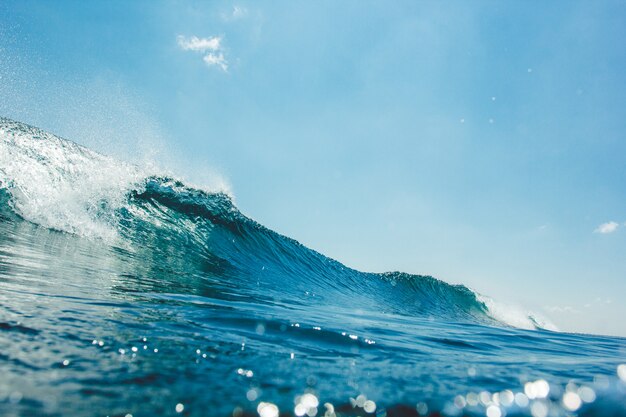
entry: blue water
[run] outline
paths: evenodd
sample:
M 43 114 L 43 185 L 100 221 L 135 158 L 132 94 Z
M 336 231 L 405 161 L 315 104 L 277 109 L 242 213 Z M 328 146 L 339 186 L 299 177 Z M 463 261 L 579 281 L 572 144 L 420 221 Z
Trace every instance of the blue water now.
M 0 118 L 0 416 L 255 416 L 382 416 L 450 415 L 505 416 L 626 415 L 626 338 L 561 333 L 536 316 L 509 310 L 461 285 L 451 285 L 431 277 L 398 273 L 372 274 L 353 270 L 266 228 L 240 213 L 226 193 L 197 190 L 165 175 L 114 160 L 30 126 Z

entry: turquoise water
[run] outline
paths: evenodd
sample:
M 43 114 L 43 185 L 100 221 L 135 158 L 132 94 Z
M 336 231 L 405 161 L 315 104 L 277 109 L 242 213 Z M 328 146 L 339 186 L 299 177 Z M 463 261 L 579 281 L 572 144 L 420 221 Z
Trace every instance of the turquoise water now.
M 461 285 L 450 285 L 431 277 L 398 273 L 374 274 L 355 271 L 266 228 L 240 213 L 228 195 L 191 188 L 173 178 L 116 161 L 41 130 L 0 118 L 0 415 L 14 416 L 195 416 L 360 415 L 393 416 L 448 415 L 505 416 L 626 415 L 626 338 L 561 333 L 540 317 L 511 310 Z

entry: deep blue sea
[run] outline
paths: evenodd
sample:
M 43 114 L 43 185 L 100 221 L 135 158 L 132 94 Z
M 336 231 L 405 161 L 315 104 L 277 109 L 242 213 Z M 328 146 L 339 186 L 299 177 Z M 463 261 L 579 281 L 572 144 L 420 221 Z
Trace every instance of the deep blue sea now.
M 489 416 L 626 416 L 626 338 L 558 332 L 547 320 L 506 307 L 461 285 L 451 285 L 432 277 L 393 272 L 381 274 L 359 272 L 270 230 L 239 212 L 229 195 L 191 187 L 171 177 L 110 158 L 33 127 L 0 118 L 0 416 L 263 416 Z

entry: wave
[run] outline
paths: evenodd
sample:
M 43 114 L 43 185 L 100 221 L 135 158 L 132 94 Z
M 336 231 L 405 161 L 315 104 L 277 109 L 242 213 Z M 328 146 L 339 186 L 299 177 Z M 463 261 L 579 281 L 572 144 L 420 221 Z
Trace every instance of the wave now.
M 175 271 L 180 268 L 210 282 L 209 297 L 252 300 L 257 303 L 278 302 L 291 306 L 356 306 L 355 310 L 408 315 L 431 319 L 478 322 L 485 324 L 556 330 L 553 325 L 521 310 L 508 308 L 461 285 L 452 285 L 431 277 L 394 272 L 380 274 L 359 272 L 266 228 L 239 212 L 229 194 L 190 187 L 169 175 L 163 175 L 112 159 L 37 128 L 0 117 L 0 217 L 6 221 L 27 221 L 49 229 L 97 240 L 129 252 L 146 264 L 146 268 Z

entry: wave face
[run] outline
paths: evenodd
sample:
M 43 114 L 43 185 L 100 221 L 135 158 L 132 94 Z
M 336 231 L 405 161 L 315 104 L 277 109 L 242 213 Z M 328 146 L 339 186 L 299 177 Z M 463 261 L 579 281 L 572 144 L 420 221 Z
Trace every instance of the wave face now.
M 550 412 L 597 411 L 596 398 L 603 392 L 602 412 L 620 410 L 612 398 L 623 394 L 624 388 L 615 377 L 616 364 L 626 351 L 624 339 L 552 333 L 553 327 L 524 312 L 505 308 L 461 285 L 451 285 L 433 278 L 396 272 L 380 274 L 358 272 L 266 228 L 239 212 L 228 194 L 193 188 L 174 178 L 114 160 L 33 127 L 0 118 L 0 369 L 8 382 L 0 386 L 0 412 L 14 410 L 19 415 L 127 415 L 191 414 L 240 415 L 251 413 L 274 417 L 276 408 L 295 415 L 351 415 L 376 410 L 398 415 L 428 414 L 427 409 L 446 414 L 484 414 L 492 405 L 501 413 L 541 415 L 541 407 Z M 521 380 L 542 380 L 549 377 L 553 393 L 516 402 L 473 397 L 473 392 L 519 392 Z M 575 394 L 581 402 L 575 410 L 563 408 L 565 391 L 557 387 L 572 382 L 583 388 Z M 574 373 L 570 369 L 581 361 L 581 349 L 593 352 Z M 585 387 L 601 374 L 602 385 Z
M 4 119 L 1 124 L 4 137 L 0 162 L 0 186 L 6 195 L 7 207 L 26 220 L 49 228 L 82 236 L 99 238 L 109 243 L 123 246 L 132 251 L 139 247 L 161 257 L 160 263 L 169 264 L 174 257 L 188 264 L 184 270 L 199 274 L 207 273 L 214 277 L 216 292 L 224 285 L 230 288 L 235 285 L 239 294 L 255 295 L 262 292 L 264 298 L 276 298 L 288 303 L 302 304 L 306 298 L 312 298 L 313 303 L 341 303 L 360 298 L 360 303 L 375 305 L 393 313 L 463 320 L 493 321 L 487 314 L 487 307 L 467 287 L 450 285 L 432 278 L 399 273 L 367 274 L 356 271 L 305 247 L 260 225 L 239 212 L 228 195 L 190 188 L 171 178 L 150 175 L 135 167 L 120 163 L 38 129 Z

